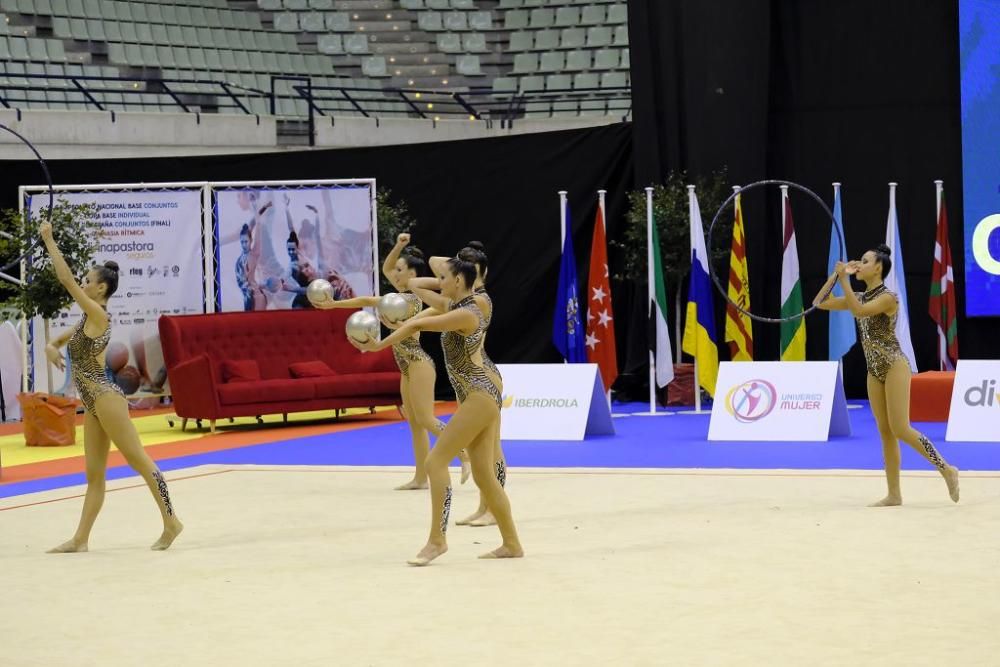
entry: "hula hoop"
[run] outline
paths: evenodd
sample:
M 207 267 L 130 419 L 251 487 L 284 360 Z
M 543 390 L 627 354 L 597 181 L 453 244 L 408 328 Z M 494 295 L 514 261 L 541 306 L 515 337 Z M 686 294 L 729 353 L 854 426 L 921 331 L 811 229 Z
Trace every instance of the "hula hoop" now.
M 49 200 L 46 212 L 47 219 L 51 220 L 54 203 L 54 186 L 49 171 L 45 162 L 36 148 L 23 136 L 14 130 L 0 123 L 0 129 L 4 130 L 15 136 L 27 146 L 35 155 L 40 165 L 45 178 L 48 189 Z M 5 273 L 12 268 L 20 263 L 31 255 L 32 255 L 38 245 L 40 239 L 36 238 L 29 246 L 24 253 L 11 262 L 0 268 L 0 273 Z
M 707 247 L 711 249 L 712 232 L 723 211 L 734 201 L 737 196 L 748 190 L 758 187 L 770 185 L 784 185 L 802 192 L 813 198 L 827 214 L 837 232 L 838 254 L 841 261 L 845 261 L 845 244 L 842 228 L 825 202 L 815 193 L 804 186 L 788 181 L 776 179 L 767 179 L 741 186 L 739 190 L 730 195 L 720 207 L 713 218 L 706 235 Z M 801 318 L 817 309 L 816 304 L 798 314 L 780 318 L 771 318 L 757 315 L 743 308 L 732 300 L 720 282 L 713 268 L 713 263 L 708 261 L 709 274 L 714 284 L 725 300 L 741 313 L 756 321 L 767 323 L 783 323 Z

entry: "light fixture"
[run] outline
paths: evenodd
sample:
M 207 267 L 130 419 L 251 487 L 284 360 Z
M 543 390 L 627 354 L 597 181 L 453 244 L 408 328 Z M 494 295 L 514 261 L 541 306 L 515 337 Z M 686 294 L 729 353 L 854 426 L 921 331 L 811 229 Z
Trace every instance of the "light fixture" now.
M 434 107 L 433 103 L 427 103 L 427 109 L 430 110 L 434 108 Z

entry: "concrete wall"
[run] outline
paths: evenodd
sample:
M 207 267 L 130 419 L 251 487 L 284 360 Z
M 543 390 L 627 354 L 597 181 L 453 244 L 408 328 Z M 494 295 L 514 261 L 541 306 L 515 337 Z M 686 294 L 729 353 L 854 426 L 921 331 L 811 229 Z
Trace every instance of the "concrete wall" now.
M 281 150 L 309 150 L 308 146 L 288 146 L 286 141 L 279 143 L 278 124 L 274 117 L 227 114 L 202 114 L 78 111 L 10 110 L 0 110 L 0 123 L 29 138 L 45 159 L 116 158 L 262 152 Z M 418 143 L 500 136 L 602 125 L 620 121 L 618 117 L 543 119 L 515 122 L 514 128 L 501 128 L 499 124 L 482 121 L 345 118 L 316 117 L 316 148 L 339 148 Z M 0 131 L 0 159 L 25 159 L 32 154 L 10 133 Z

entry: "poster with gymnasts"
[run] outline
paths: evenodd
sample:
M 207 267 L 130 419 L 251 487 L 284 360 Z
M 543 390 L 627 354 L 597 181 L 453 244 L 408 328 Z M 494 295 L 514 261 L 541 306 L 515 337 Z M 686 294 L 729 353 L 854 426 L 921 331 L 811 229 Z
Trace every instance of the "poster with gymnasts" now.
M 305 290 L 314 279 L 325 279 L 332 284 L 335 300 L 375 294 L 374 229 L 371 194 L 372 183 L 352 185 L 306 185 L 293 187 L 258 184 L 246 187 L 217 188 L 213 192 L 213 211 L 215 220 L 217 305 L 221 311 L 239 311 L 311 308 Z

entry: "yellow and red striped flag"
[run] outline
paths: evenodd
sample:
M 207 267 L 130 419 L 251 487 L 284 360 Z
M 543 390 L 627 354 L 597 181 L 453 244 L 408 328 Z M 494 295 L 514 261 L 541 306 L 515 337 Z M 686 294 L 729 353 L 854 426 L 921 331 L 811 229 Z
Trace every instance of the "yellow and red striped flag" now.
M 751 319 L 734 306 L 733 301 L 746 311 L 750 310 L 749 275 L 746 255 L 745 234 L 741 205 L 741 195 L 737 194 L 735 201 L 735 213 L 730 260 L 729 280 L 727 293 L 730 301 L 727 305 L 724 336 L 730 347 L 730 360 L 735 361 L 753 361 L 753 340 Z M 738 186 L 733 189 L 739 191 Z

